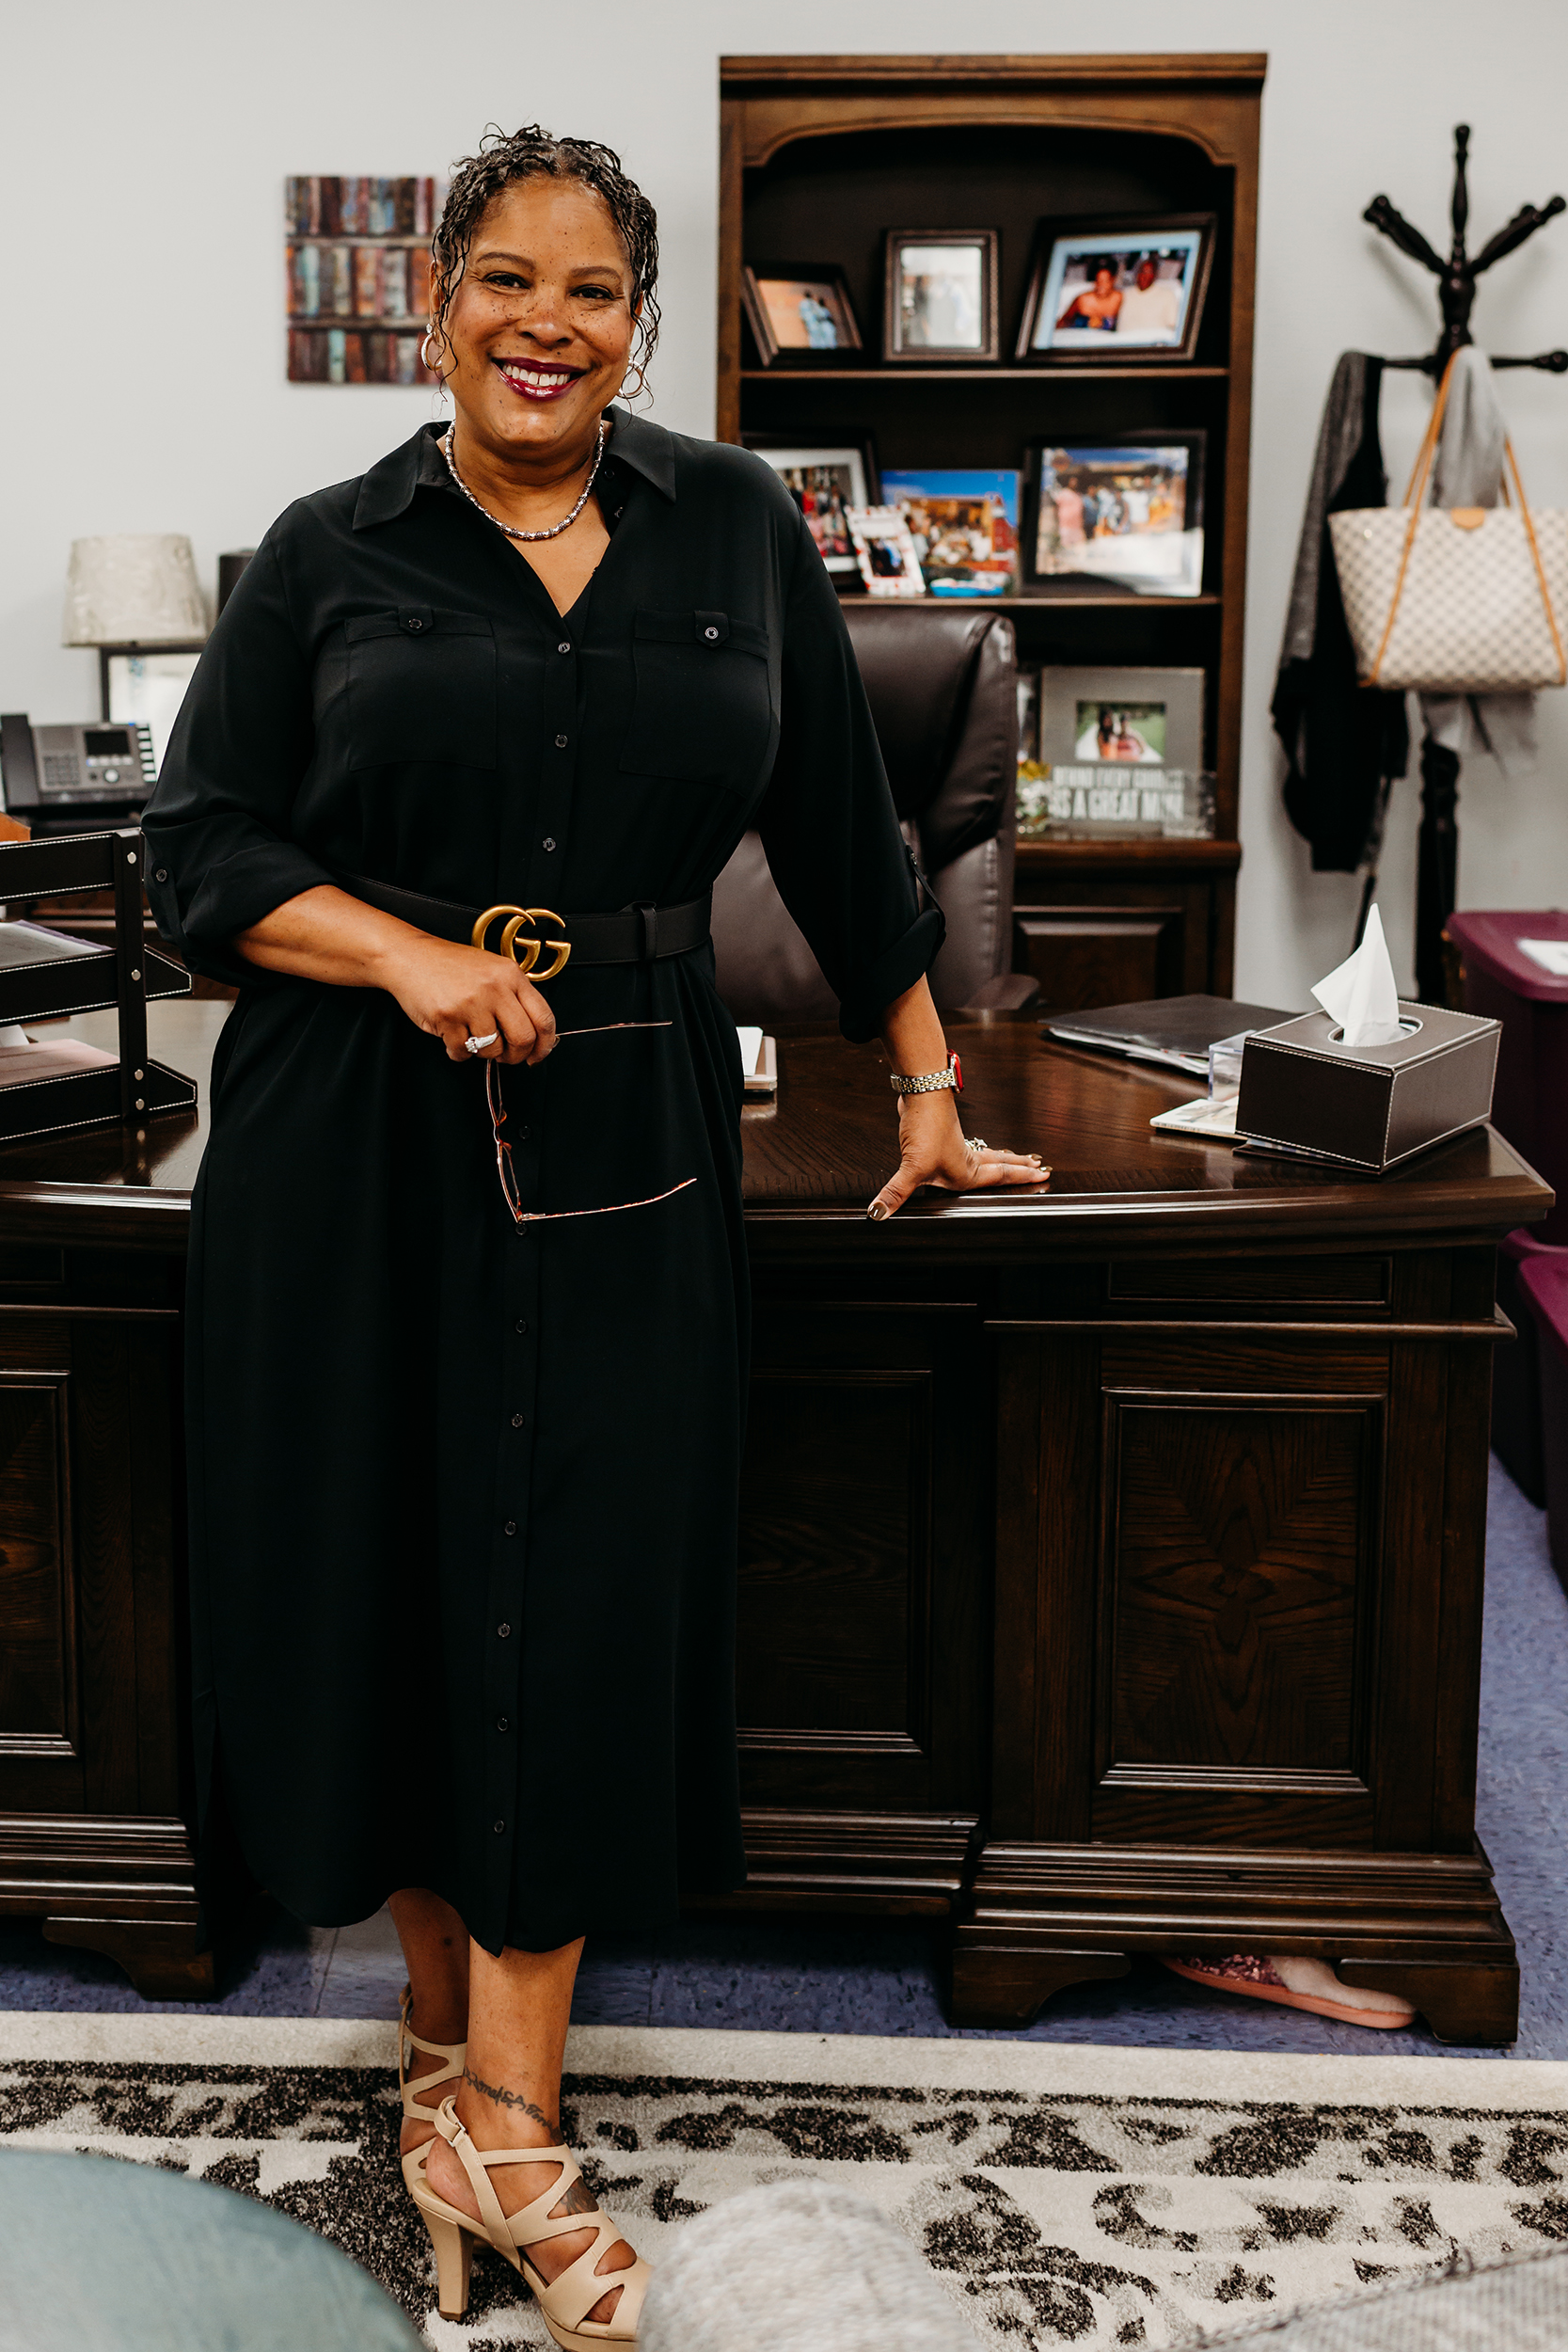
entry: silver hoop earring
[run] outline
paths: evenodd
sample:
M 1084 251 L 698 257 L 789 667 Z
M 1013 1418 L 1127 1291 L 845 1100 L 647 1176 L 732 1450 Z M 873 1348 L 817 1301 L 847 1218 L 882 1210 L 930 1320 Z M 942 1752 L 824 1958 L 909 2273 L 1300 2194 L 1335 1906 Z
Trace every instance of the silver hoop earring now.
M 420 360 L 427 373 L 438 376 L 439 371 L 429 356 L 429 347 L 436 335 L 436 330 L 430 327 L 421 340 L 420 350 Z

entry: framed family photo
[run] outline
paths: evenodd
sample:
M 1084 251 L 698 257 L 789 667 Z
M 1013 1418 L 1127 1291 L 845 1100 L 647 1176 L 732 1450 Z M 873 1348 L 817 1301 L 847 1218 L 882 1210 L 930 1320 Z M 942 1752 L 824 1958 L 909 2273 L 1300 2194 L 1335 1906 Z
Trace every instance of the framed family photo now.
M 1037 441 L 1030 446 L 1030 497 L 1026 538 L 1029 579 L 1040 584 L 1070 576 L 1095 578 L 1113 587 L 1150 596 L 1196 596 L 1201 593 L 1204 558 L 1203 472 L 1206 435 L 1200 431 L 1159 427 L 1072 443 Z
M 876 505 L 881 496 L 870 437 L 846 436 L 834 440 L 807 443 L 780 437 L 746 435 L 745 443 L 779 474 L 800 509 L 829 573 L 856 574 L 860 567 L 848 522 L 849 511 Z
M 928 592 L 941 597 L 979 597 L 1007 594 L 1017 586 L 1020 475 L 1016 469 L 928 469 L 889 471 L 882 475 L 882 500 L 905 515 Z
M 999 357 L 997 287 L 999 237 L 994 230 L 966 231 L 889 230 L 886 236 L 883 356 L 886 360 L 915 362 L 941 359 L 993 361 Z
M 832 264 L 745 264 L 741 278 L 742 304 L 763 366 L 770 366 L 784 354 L 795 356 L 861 350 L 861 337 L 843 270 Z
M 1018 358 L 1049 361 L 1191 360 L 1195 356 L 1212 257 L 1216 217 L 1212 215 L 1041 223 L 1017 345 Z

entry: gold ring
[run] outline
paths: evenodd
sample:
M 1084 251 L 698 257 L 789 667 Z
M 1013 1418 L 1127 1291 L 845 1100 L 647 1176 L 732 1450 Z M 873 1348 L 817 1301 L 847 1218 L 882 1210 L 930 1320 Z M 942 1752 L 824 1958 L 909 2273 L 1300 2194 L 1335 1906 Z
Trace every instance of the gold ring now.
M 485 910 L 473 926 L 470 942 L 475 948 L 486 952 L 489 928 L 501 917 L 509 918 L 502 931 L 499 949 L 492 951 L 510 957 L 537 986 L 560 975 L 571 955 L 571 944 L 565 940 L 528 938 L 518 949 L 518 934 L 530 924 L 547 921 L 561 927 L 565 919 L 546 907 L 521 908 L 507 902 Z M 543 947 L 552 949 L 554 961 L 543 970 L 536 969 Z

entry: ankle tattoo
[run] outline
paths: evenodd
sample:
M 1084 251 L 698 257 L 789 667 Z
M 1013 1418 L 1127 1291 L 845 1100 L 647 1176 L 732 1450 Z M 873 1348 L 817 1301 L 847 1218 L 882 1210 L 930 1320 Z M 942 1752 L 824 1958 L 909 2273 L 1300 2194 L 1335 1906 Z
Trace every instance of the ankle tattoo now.
M 502 2086 L 492 2085 L 483 2080 L 471 2069 L 465 2067 L 464 2080 L 482 2096 L 499 2106 L 507 2106 L 526 2115 L 552 2134 L 555 2140 L 559 2142 L 560 2125 L 544 2112 L 542 2108 L 520 2093 Z

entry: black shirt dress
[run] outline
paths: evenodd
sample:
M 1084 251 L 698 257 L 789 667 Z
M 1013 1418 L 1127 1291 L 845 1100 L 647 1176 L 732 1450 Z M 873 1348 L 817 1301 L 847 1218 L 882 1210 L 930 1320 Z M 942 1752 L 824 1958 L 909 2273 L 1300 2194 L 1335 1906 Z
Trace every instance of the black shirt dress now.
M 689 900 L 712 884 L 748 824 L 759 824 L 781 892 L 841 999 L 846 1035 L 862 1041 L 936 954 L 942 918 L 920 904 L 836 596 L 791 498 L 761 460 L 615 411 L 598 496 L 612 539 L 587 591 L 564 618 L 506 537 L 455 490 L 429 427 L 357 479 L 297 502 L 271 528 L 211 636 L 145 818 L 155 914 L 194 968 L 241 986 L 214 1063 L 209 1140 L 196 1192 L 190 1268 L 188 1395 L 198 1752 L 259 1879 L 300 1916 L 325 1926 L 360 1919 L 403 1885 L 436 1888 L 486 1947 L 553 1948 L 583 1932 L 668 1920 L 681 1887 L 721 1889 L 743 1878 L 733 1708 L 735 1538 L 747 1341 L 736 1034 L 714 986 L 711 947 L 641 965 L 569 965 L 548 991 L 562 1037 L 545 1065 L 503 1072 L 509 1138 L 530 1223 L 515 1224 L 499 1184 L 482 1065 L 457 1065 L 385 994 L 263 973 L 234 954 L 232 937 L 301 891 L 355 875 L 470 906 L 546 906 L 564 915 Z

